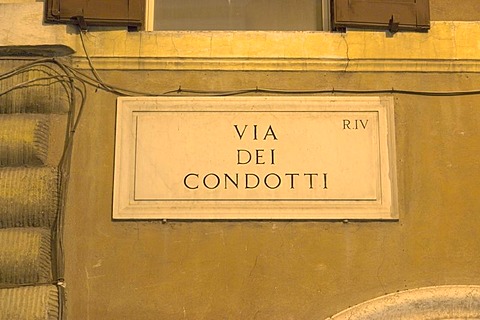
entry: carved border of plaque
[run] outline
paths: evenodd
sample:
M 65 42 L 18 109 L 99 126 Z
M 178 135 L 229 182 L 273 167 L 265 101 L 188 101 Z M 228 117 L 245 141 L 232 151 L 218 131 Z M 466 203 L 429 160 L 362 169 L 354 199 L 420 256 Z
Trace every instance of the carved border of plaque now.
M 394 112 L 393 97 L 262 96 L 258 97 L 138 97 L 118 98 L 117 103 L 113 219 L 300 219 L 353 219 L 398 220 L 396 175 Z

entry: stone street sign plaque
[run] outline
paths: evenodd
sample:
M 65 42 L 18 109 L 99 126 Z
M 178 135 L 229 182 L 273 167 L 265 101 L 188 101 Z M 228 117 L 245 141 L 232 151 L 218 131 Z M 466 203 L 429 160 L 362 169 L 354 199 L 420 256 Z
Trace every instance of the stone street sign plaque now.
M 393 107 L 393 99 L 388 97 L 283 97 L 238 97 L 218 98 L 192 97 L 118 98 L 117 109 L 113 218 L 118 219 L 397 219 Z

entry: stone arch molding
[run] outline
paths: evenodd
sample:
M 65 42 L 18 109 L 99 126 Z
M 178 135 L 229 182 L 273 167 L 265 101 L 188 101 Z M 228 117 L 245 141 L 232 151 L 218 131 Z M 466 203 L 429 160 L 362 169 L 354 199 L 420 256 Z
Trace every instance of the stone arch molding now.
M 408 290 L 390 294 L 367 301 L 345 310 L 333 316 L 325 320 L 380 320 L 391 319 L 395 320 L 399 319 L 404 320 L 441 320 L 480 319 L 480 286 L 466 285 L 450 285 L 448 286 L 439 286 L 419 288 Z

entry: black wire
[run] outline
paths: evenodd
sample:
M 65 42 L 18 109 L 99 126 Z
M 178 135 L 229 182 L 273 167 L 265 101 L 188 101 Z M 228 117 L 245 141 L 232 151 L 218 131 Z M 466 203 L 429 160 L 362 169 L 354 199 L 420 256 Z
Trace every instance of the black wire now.
M 37 72 L 47 76 L 33 78 L 16 84 L 0 92 L 0 96 L 5 95 L 15 90 L 32 87 L 45 86 L 49 86 L 60 83 L 64 89 L 69 101 L 67 128 L 64 150 L 62 154 L 62 158 L 59 164 L 59 179 L 57 180 L 58 192 L 60 196 L 55 223 L 52 227 L 53 237 L 55 245 L 55 258 L 55 263 L 52 263 L 53 274 L 55 280 L 50 283 L 38 283 L 15 285 L 15 287 L 37 285 L 56 285 L 58 290 L 59 306 L 59 318 L 63 319 L 65 312 L 65 291 L 63 290 L 64 280 L 64 247 L 63 236 L 64 218 L 68 176 L 69 175 L 64 173 L 69 171 L 69 167 L 64 164 L 70 162 L 63 159 L 67 158 L 69 147 L 72 142 L 73 134 L 70 134 L 70 130 L 77 126 L 80 119 L 75 113 L 75 106 L 77 102 L 76 95 L 78 91 L 81 101 L 80 109 L 82 110 L 85 103 L 86 93 L 86 85 L 81 81 L 77 80 L 71 72 L 67 69 L 63 63 L 54 59 L 40 59 L 25 64 L 0 75 L 0 82 L 15 76 L 21 76 L 26 73 Z M 63 73 L 52 67 L 55 64 Z M 81 88 L 76 84 L 81 83 Z
M 6 73 L 0 75 L 0 80 L 13 76 L 21 72 L 26 72 L 29 67 L 36 66 L 43 66 L 48 67 L 48 63 L 54 64 L 63 69 L 66 74 L 62 76 L 71 81 L 79 81 L 83 86 L 88 85 L 95 88 L 121 96 L 134 96 L 138 95 L 149 96 L 169 96 L 190 95 L 213 96 L 229 96 L 251 94 L 274 94 L 283 95 L 287 94 L 294 95 L 319 94 L 397 94 L 426 96 L 443 97 L 476 95 L 480 95 L 480 90 L 462 91 L 430 91 L 397 89 L 393 88 L 389 89 L 355 90 L 349 89 L 337 89 L 333 88 L 305 90 L 295 90 L 272 88 L 254 88 L 235 90 L 208 90 L 188 89 L 180 88 L 158 93 L 139 91 L 119 87 L 105 83 L 99 76 L 83 43 L 84 48 L 94 77 L 91 77 L 77 69 L 61 62 L 54 58 L 46 58 L 27 63 Z M 3 91 L 0 95 L 7 93 Z
M 333 89 L 311 90 L 295 90 L 273 89 L 260 88 L 239 90 L 235 91 L 208 91 L 185 89 L 179 88 L 179 89 L 168 91 L 165 94 L 177 93 L 177 95 L 184 94 L 204 95 L 211 96 L 228 96 L 249 94 L 256 93 L 287 95 L 303 95 L 326 94 L 403 94 L 410 95 L 433 96 L 455 96 L 478 95 L 480 94 L 480 90 L 464 91 L 426 91 L 408 90 L 396 89 L 364 90 L 348 90 L 331 88 Z
M 60 83 L 62 81 L 61 76 L 52 76 L 50 77 L 45 77 L 37 78 L 26 81 L 23 82 L 11 87 L 6 90 L 0 92 L 0 96 L 6 95 L 7 94 L 15 90 L 31 87 L 42 87 L 49 86 L 56 83 Z M 52 79 L 56 79 L 56 80 L 52 82 L 42 83 L 35 83 L 38 82 L 49 80 L 54 80 Z
M 166 96 L 186 94 L 193 94 L 205 96 L 230 96 L 257 93 L 277 94 L 281 95 L 288 94 L 294 95 L 317 94 L 330 94 L 334 93 L 343 94 L 398 94 L 428 96 L 455 96 L 480 95 L 480 90 L 464 91 L 429 91 L 413 90 L 397 89 L 393 88 L 389 89 L 358 90 L 344 89 L 333 89 L 294 90 L 261 88 L 218 91 L 187 89 L 182 89 L 180 85 L 178 89 L 171 90 L 158 94 L 150 92 L 144 92 L 121 88 L 105 83 L 100 77 L 94 66 L 91 58 L 86 47 L 83 35 L 83 31 L 79 29 L 80 38 L 85 55 L 90 67 L 90 71 L 94 74 L 94 78 L 89 77 L 83 73 L 71 67 L 70 70 L 78 75 L 79 74 L 88 79 L 88 84 L 93 86 L 95 82 L 98 88 L 122 96 L 140 95 L 149 96 Z
M 0 75 L 0 82 L 15 76 L 34 71 L 41 72 L 47 76 L 40 77 L 22 82 L 8 88 L 0 93 L 0 97 L 15 90 L 38 86 L 47 86 L 59 83 L 63 86 L 69 100 L 69 109 L 64 149 L 59 164 L 59 191 L 61 198 L 55 227 L 57 239 L 57 254 L 56 271 L 57 281 L 52 284 L 60 285 L 64 279 L 64 251 L 63 234 L 65 203 L 69 176 L 69 172 L 73 146 L 73 141 L 84 111 L 87 97 L 87 85 L 120 96 L 168 96 L 168 97 L 193 95 L 218 97 L 254 94 L 287 95 L 356 94 L 362 95 L 369 94 L 398 94 L 437 97 L 446 97 L 480 95 L 480 90 L 462 91 L 431 91 L 396 89 L 381 89 L 359 90 L 331 88 L 307 90 L 303 89 L 295 90 L 268 88 L 251 88 L 235 90 L 209 90 L 185 89 L 180 86 L 176 89 L 158 93 L 138 91 L 107 84 L 98 74 L 88 53 L 83 37 L 82 31 L 79 31 L 81 40 L 93 77 L 55 58 L 47 58 L 35 60 L 24 64 Z M 64 308 L 64 294 L 60 294 L 61 308 Z M 79 104 L 76 98 L 77 93 L 80 99 Z M 37 284 L 25 284 L 24 286 L 37 285 Z M 54 68 L 52 66 L 59 68 L 62 72 Z M 40 67 L 48 69 L 43 71 Z M 78 111 L 75 110 L 78 103 Z
M 49 65 L 44 63 L 41 63 L 37 64 L 33 64 L 26 68 L 22 68 L 15 73 L 13 73 L 7 76 L 0 78 L 0 81 L 14 76 L 20 75 L 31 72 L 36 72 L 44 74 L 51 77 L 56 76 L 63 76 L 58 73 L 58 70 L 56 70 Z M 64 88 L 66 93 L 68 94 L 68 98 L 70 101 L 70 93 L 67 87 L 68 87 L 64 82 L 60 82 Z

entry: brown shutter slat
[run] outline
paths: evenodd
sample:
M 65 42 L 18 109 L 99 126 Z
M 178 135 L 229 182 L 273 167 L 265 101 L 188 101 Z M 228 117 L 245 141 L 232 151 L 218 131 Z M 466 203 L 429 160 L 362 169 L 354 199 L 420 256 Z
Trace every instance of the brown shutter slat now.
M 430 20 L 429 9 L 429 0 L 333 0 L 333 27 L 337 29 L 348 27 L 371 28 L 379 28 L 388 29 L 390 21 L 393 16 L 393 21 L 398 23 L 398 30 L 408 30 L 425 31 L 429 29 Z
M 46 10 L 45 19 L 47 22 L 60 23 L 77 23 L 77 17 L 82 17 L 87 25 L 94 26 L 107 26 L 111 25 L 118 26 L 124 26 L 139 27 L 143 24 L 144 10 L 144 0 L 97 0 L 93 1 L 85 0 L 46 0 Z

